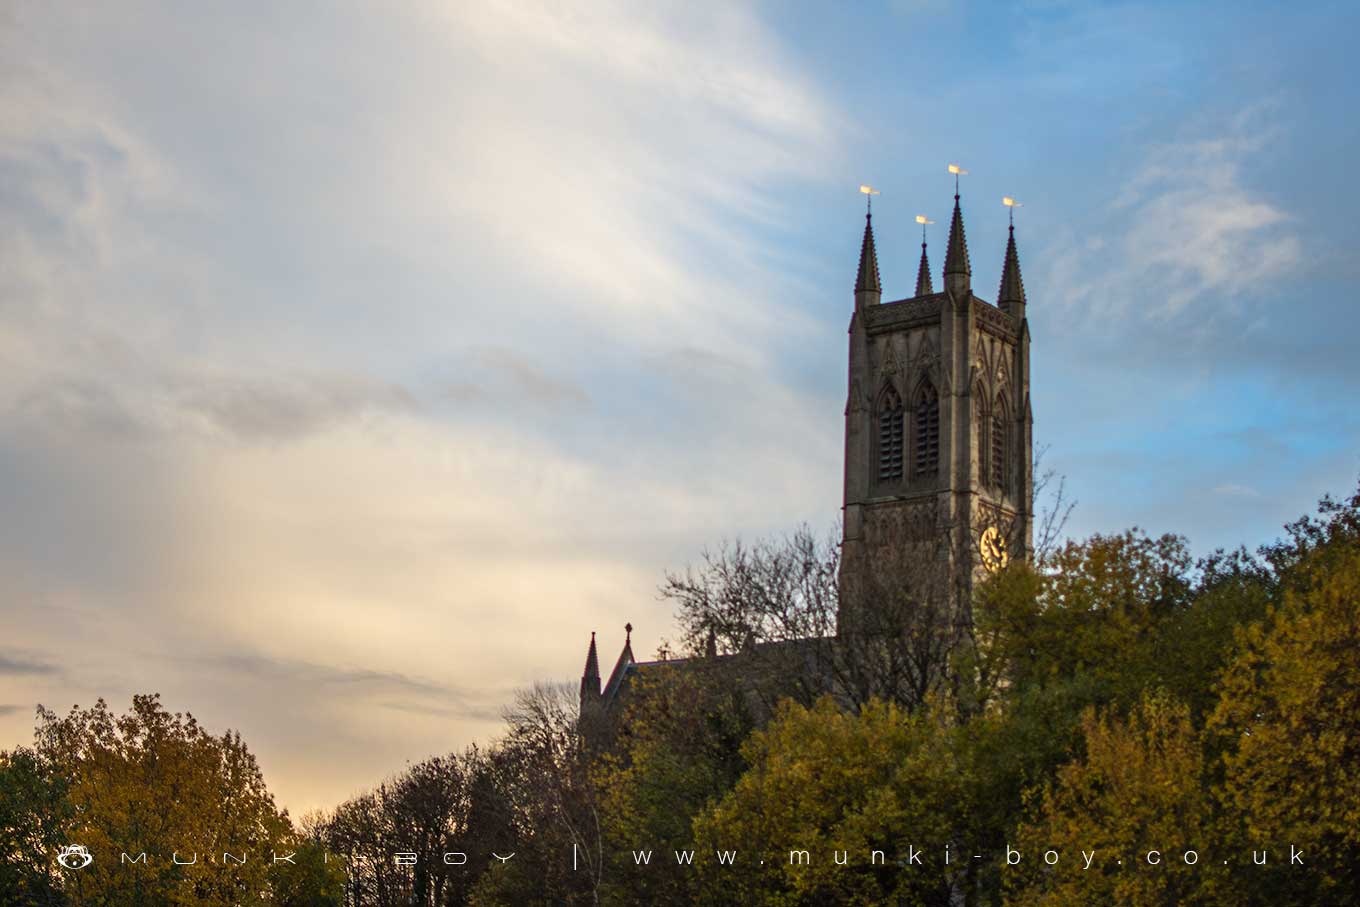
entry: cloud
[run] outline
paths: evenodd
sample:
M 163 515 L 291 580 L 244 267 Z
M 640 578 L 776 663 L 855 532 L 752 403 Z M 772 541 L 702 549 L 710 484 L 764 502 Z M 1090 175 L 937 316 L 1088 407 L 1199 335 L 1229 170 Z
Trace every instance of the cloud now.
M 250 378 L 193 373 L 167 378 L 124 373 L 119 383 L 88 376 L 62 377 L 33 388 L 15 402 L 7 415 L 23 430 L 54 436 L 86 436 L 108 441 L 159 441 L 191 439 L 269 444 L 295 441 L 349 422 L 419 408 L 414 394 L 400 386 L 337 372 L 305 375 L 274 375 L 267 378 Z
M 571 380 L 552 376 L 513 350 L 498 347 L 473 350 L 468 357 L 470 371 L 481 377 L 481 384 L 461 381 L 455 382 L 447 387 L 445 393 L 448 398 L 460 402 L 494 397 L 504 402 L 517 402 L 530 405 L 544 405 L 589 406 L 591 397 L 582 386 Z M 494 392 L 488 386 L 500 385 Z
M 60 668 L 55 664 L 25 656 L 0 652 L 0 675 L 16 676 L 33 675 L 52 675 L 60 672 Z
M 1217 135 L 1155 145 L 1146 150 L 1141 164 L 1108 204 L 1108 225 L 1080 239 L 1068 238 L 1068 250 L 1058 253 L 1049 278 L 1058 301 L 1099 318 L 1133 315 L 1172 321 L 1193 307 L 1201 323 L 1216 323 L 1215 314 L 1243 312 L 1243 298 L 1256 299 L 1299 266 L 1303 257 L 1294 217 L 1248 184 L 1243 175 L 1245 164 L 1278 140 L 1277 105 L 1265 101 L 1236 114 Z M 1206 320 L 1202 303 L 1211 310 Z
M 496 709 L 475 704 L 466 694 L 447 685 L 397 672 L 311 662 L 302 659 L 273 657 L 258 653 L 223 653 L 191 659 L 196 668 L 212 671 L 228 682 L 247 675 L 257 682 L 273 686 L 288 696 L 301 701 L 330 699 L 343 701 L 353 707 L 373 706 L 406 710 L 447 719 L 490 721 L 498 716 Z M 496 689 L 495 693 L 504 695 L 508 690 Z M 484 696 L 487 691 L 476 691 Z
M 0 716 L 6 716 L 20 713 L 22 711 L 26 711 L 26 708 L 18 705 L 6 704 L 0 704 Z
M 409 411 L 417 406 L 414 396 L 406 388 L 342 374 L 332 374 L 250 381 L 228 380 L 183 387 L 176 391 L 177 402 L 183 414 L 201 420 L 204 427 L 243 441 L 283 441 L 305 436 L 372 413 Z
M 6 75 L 0 87 L 0 423 L 0 565 L 6 577 L 6 627 L 23 646 L 62 653 L 59 669 L 19 677 L 33 701 L 89 701 L 159 690 L 213 728 L 241 728 L 286 804 L 328 805 L 401 763 L 487 736 L 513 687 L 579 670 L 578 636 L 633 619 L 640 647 L 664 634 L 670 614 L 653 596 L 660 571 L 719 533 L 793 522 L 834 495 L 835 471 L 807 458 L 833 456 L 836 439 L 813 428 L 840 403 L 790 389 L 776 351 L 805 341 L 813 324 L 780 297 L 790 281 L 771 264 L 790 219 L 789 187 L 817 184 L 838 155 L 836 110 L 752 7 L 612 3 L 573 10 L 533 3 L 336 9 L 321 22 L 300 7 L 257 13 L 150 8 L 144 17 L 95 5 L 74 30 L 65 15 L 37 6 L 0 32 Z M 722 382 L 693 372 L 727 362 Z M 775 507 L 751 476 L 777 490 Z M 686 423 L 659 398 L 694 416 Z

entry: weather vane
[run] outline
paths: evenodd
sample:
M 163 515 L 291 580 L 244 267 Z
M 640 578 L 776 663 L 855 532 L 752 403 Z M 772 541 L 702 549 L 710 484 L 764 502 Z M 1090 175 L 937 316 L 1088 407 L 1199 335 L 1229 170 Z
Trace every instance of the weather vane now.
M 925 215 L 919 214 L 915 218 L 916 222 L 922 225 L 922 230 L 923 248 L 926 242 L 926 226 L 936 223 L 932 220 L 929 220 Z
M 956 164 L 952 163 L 948 165 L 948 172 L 955 175 L 956 191 L 956 198 L 959 193 L 959 175 L 966 175 L 970 172 Z
M 1008 213 L 1010 220 L 1010 226 L 1013 226 L 1013 214 L 1014 208 L 1023 206 L 1024 205 L 1011 197 L 1003 197 L 1003 203 L 1008 209 Z
M 879 191 L 868 185 L 861 184 L 859 188 L 860 193 L 865 194 L 867 206 L 866 210 L 867 214 L 871 214 L 871 209 L 872 197 L 881 193 Z

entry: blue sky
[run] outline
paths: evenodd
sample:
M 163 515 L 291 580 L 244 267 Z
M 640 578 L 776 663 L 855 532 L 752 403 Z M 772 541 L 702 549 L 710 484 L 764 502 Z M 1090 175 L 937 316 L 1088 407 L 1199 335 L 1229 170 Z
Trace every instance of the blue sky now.
M 414 3 L 391 9 L 342 2 L 191 11 L 174 4 L 11 5 L 0 22 L 0 572 L 0 746 L 27 740 L 35 702 L 59 707 L 156 689 L 215 728 L 241 728 L 283 801 L 296 809 L 331 804 L 411 760 L 489 737 L 514 687 L 577 674 L 592 628 L 611 655 L 630 619 L 645 651 L 673 632 L 656 583 L 719 539 L 833 524 L 839 507 L 846 334 L 862 219 L 861 181 L 880 187 L 874 219 L 887 299 L 910 293 L 918 254 L 917 212 L 946 222 L 952 193 L 946 162 L 968 166 L 962 190 L 976 289 L 993 297 L 1005 242 L 1004 193 L 1023 200 L 1016 228 L 1030 306 L 1036 438 L 1079 502 L 1069 529 L 1076 536 L 1134 526 L 1186 533 L 1196 551 L 1267 541 L 1325 492 L 1346 493 L 1360 475 L 1355 234 L 1356 12 L 1344 5 L 927 2 L 872 6 L 693 4 Z M 930 246 L 938 278 L 944 228 L 934 227 Z

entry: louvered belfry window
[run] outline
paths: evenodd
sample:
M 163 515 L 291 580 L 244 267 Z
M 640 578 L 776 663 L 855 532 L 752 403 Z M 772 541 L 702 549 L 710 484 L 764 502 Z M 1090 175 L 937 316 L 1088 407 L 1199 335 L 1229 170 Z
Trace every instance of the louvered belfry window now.
M 934 474 L 938 471 L 939 449 L 939 403 L 938 396 L 933 386 L 927 381 L 919 389 L 915 406 L 914 441 L 914 471 L 916 475 L 925 475 Z
M 1007 434 L 1009 425 L 1004 397 L 999 394 L 992 409 L 991 450 L 991 484 L 998 489 L 1004 488 L 1005 483 L 1008 442 Z
M 899 479 L 903 474 L 904 440 L 903 436 L 904 414 L 901 399 L 894 388 L 888 386 L 880 398 L 879 409 L 879 479 Z

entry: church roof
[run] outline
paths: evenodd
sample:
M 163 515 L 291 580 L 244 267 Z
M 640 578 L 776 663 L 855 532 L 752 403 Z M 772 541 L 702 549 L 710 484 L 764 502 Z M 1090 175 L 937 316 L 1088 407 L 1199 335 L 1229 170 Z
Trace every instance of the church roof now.
M 881 284 L 871 221 L 871 215 L 866 215 L 866 225 L 862 245 L 856 284 L 855 288 L 856 292 L 864 291 L 881 292 Z
M 1014 234 L 1013 224 L 1009 229 L 1009 235 L 1002 275 L 997 297 L 997 305 L 1002 308 L 1007 308 L 1010 303 L 1025 304 L 1025 292 L 1021 274 Z
M 953 274 L 971 275 L 971 269 L 959 199 L 956 193 L 944 268 L 944 272 L 946 276 Z
M 604 699 L 606 704 L 610 703 L 617 694 L 618 690 L 630 668 L 636 664 L 631 647 L 631 634 L 632 626 L 630 622 L 626 627 L 626 639 L 624 647 L 619 656 L 604 689 Z

